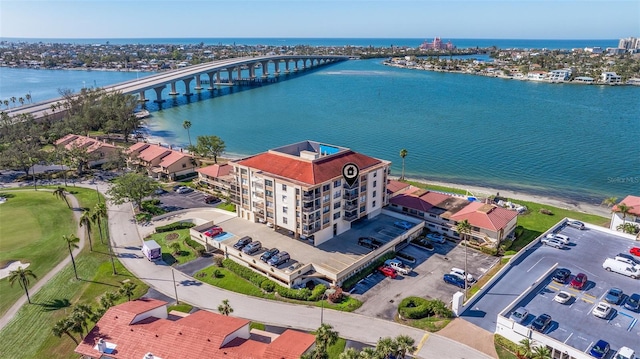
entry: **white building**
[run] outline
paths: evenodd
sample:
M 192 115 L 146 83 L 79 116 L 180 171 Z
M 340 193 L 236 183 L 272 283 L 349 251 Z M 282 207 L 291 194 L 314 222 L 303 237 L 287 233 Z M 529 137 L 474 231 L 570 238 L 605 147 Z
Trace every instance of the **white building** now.
M 615 85 L 623 83 L 622 82 L 622 78 L 614 72 L 603 72 L 601 75 L 601 82 L 605 84 Z
M 559 70 L 553 70 L 548 73 L 548 80 L 551 82 L 563 82 L 568 81 L 571 76 L 573 70 L 569 69 L 561 69 Z
M 308 238 L 313 240 L 316 246 L 350 229 L 351 223 L 361 218 L 376 217 L 387 203 L 386 185 L 390 162 L 370 157 L 353 151 L 347 148 L 310 141 L 304 141 L 277 148 L 243 159 L 231 162 L 232 173 L 235 177 L 238 191 L 236 199 L 238 216 L 250 221 L 273 224 L 276 228 L 286 229 L 297 238 Z M 351 186 L 344 180 L 342 172 L 343 166 L 351 162 L 358 166 L 360 172 L 356 182 Z
M 631 208 L 624 218 L 622 213 L 618 212 L 618 205 L 614 206 L 611 217 L 610 228 L 612 230 L 618 230 L 617 228 L 624 223 L 631 223 L 636 225 L 640 227 L 640 197 L 636 196 L 629 195 L 619 202 Z

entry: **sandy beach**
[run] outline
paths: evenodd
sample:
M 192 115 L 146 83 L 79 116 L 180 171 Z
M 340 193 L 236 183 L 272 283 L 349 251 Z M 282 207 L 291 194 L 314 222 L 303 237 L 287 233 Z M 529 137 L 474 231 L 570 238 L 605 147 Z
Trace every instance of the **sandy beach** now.
M 505 197 L 513 199 L 542 204 L 564 209 L 591 214 L 598 215 L 607 218 L 611 216 L 611 210 L 607 207 L 578 202 L 570 202 L 566 200 L 557 198 L 529 194 L 524 192 L 513 191 L 496 188 L 492 188 L 466 185 L 433 181 L 427 181 L 411 178 L 407 178 L 407 180 L 421 183 L 466 190 L 472 195 L 479 197 L 487 197 L 499 193 L 501 197 Z M 397 177 L 393 179 L 399 179 Z

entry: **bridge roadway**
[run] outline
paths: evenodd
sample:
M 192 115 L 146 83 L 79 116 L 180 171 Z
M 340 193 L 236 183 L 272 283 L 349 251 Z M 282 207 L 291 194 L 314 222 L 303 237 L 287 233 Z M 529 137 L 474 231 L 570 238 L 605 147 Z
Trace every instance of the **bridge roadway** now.
M 125 94 L 138 94 L 140 101 L 148 101 L 145 97 L 145 91 L 154 90 L 156 94 L 155 102 L 163 102 L 162 93 L 165 88 L 170 85 L 169 95 L 178 95 L 176 84 L 179 80 L 184 82 L 186 91 L 184 96 L 192 96 L 190 84 L 195 78 L 195 85 L 194 90 L 202 90 L 201 81 L 201 75 L 206 74 L 210 80 L 208 90 L 213 90 L 214 84 L 220 85 L 233 85 L 233 73 L 236 72 L 236 80 L 242 79 L 241 72 L 245 66 L 249 71 L 249 79 L 256 79 L 255 70 L 259 63 L 262 67 L 262 78 L 268 78 L 268 64 L 273 63 L 275 67 L 274 77 L 280 76 L 280 63 L 284 62 L 286 74 L 291 73 L 290 66 L 293 62 L 293 72 L 299 71 L 298 62 L 302 61 L 302 69 L 320 66 L 340 61 L 348 60 L 348 56 L 322 55 L 271 55 L 255 57 L 245 57 L 219 60 L 163 72 L 153 75 L 112 85 L 104 88 L 107 93 L 118 92 Z M 65 101 L 63 97 L 23 106 L 5 111 L 11 117 L 30 114 L 35 118 L 40 118 L 52 112 L 51 106 Z M 223 83 L 220 74 L 225 71 L 227 72 L 226 82 Z

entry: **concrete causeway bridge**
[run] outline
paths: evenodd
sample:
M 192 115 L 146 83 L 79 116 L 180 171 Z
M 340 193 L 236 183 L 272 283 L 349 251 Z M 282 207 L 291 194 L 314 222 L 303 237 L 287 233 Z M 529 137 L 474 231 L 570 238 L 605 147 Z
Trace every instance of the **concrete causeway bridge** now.
M 119 92 L 126 94 L 137 94 L 142 102 L 146 101 L 145 92 L 152 89 L 155 93 L 155 102 L 164 102 L 163 93 L 168 86 L 170 90 L 167 95 L 175 96 L 179 95 L 176 84 L 183 81 L 185 89 L 184 96 L 192 96 L 191 83 L 195 81 L 194 91 L 204 90 L 203 85 L 208 84 L 206 90 L 213 91 L 215 86 L 250 85 L 256 83 L 275 81 L 282 73 L 283 66 L 286 74 L 341 61 L 348 60 L 348 56 L 324 55 L 270 55 L 268 56 L 233 58 L 214 61 L 163 72 L 157 74 L 104 87 L 106 93 Z M 62 97 L 43 102 L 22 106 L 4 111 L 10 116 L 30 115 L 37 119 L 53 112 L 52 105 L 56 106 L 66 100 Z M 272 75 L 268 72 L 269 64 L 273 64 L 275 70 Z M 249 78 L 242 78 L 242 70 L 248 70 Z M 261 68 L 261 77 L 256 77 L 256 68 Z M 59 109 L 56 115 L 60 115 L 64 110 Z M 226 75 L 223 79 L 221 73 Z M 201 78 L 206 75 L 205 80 Z

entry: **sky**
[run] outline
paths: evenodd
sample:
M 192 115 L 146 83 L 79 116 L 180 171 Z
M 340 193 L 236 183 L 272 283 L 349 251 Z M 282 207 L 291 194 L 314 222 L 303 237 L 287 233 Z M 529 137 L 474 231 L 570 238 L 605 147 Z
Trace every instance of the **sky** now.
M 0 37 L 7 38 L 194 38 L 413 38 L 429 38 L 437 36 L 443 38 L 538 39 L 614 39 L 633 36 L 640 37 L 640 0 L 505 0 L 499 1 L 477 0 L 380 0 L 376 1 L 360 0 L 327 1 L 323 0 L 256 0 L 252 1 L 184 0 L 169 1 L 155 0 L 87 0 L 63 1 L 0 0 Z

